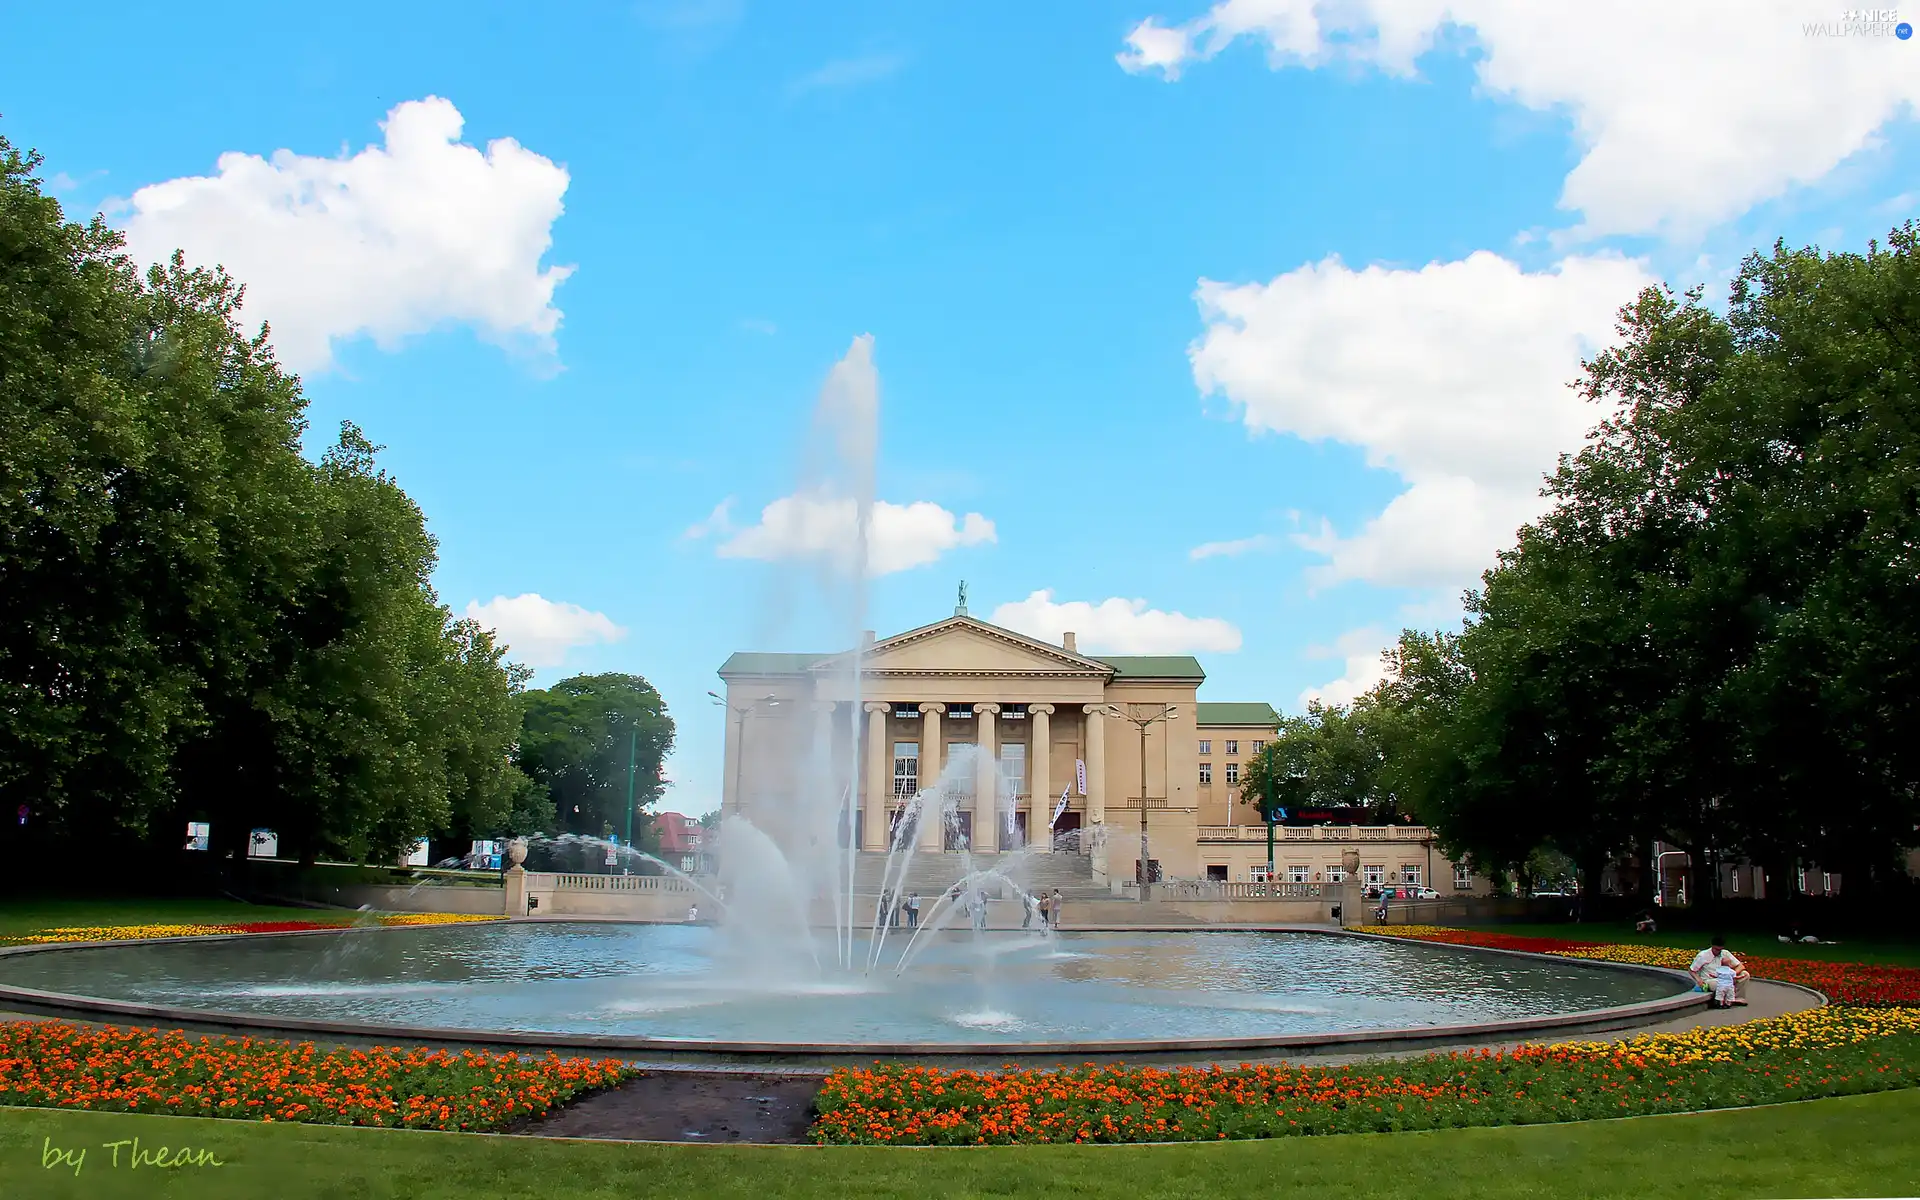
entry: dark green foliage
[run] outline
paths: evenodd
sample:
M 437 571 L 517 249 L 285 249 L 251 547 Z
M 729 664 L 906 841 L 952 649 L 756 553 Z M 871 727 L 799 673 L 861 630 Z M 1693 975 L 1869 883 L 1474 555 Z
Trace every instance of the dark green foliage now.
M 630 773 L 635 812 L 634 833 L 638 841 L 649 824 L 643 810 L 662 793 L 661 765 L 673 746 L 674 725 L 658 692 L 640 676 L 611 673 L 577 676 L 560 681 L 550 689 L 531 691 L 521 697 L 525 725 L 518 746 L 518 763 L 523 773 L 545 788 L 553 806 L 553 823 L 539 828 L 593 836 L 626 835 Z
M 540 803 L 509 756 L 521 721 L 516 696 L 525 676 L 505 666 L 489 632 L 450 617 L 428 584 L 437 553 L 418 507 L 374 463 L 376 448 L 350 425 L 318 466 L 300 456 L 305 397 L 273 359 L 264 330 L 249 338 L 235 321 L 242 291 L 222 273 L 173 263 L 140 276 L 104 223 L 70 224 L 32 176 L 38 160 L 0 141 L 0 612 L 0 792 L 6 841 L 47 863 L 82 843 L 178 851 L 187 819 L 212 821 L 217 858 L 240 852 L 254 825 L 278 829 L 284 852 L 386 860 L 417 836 L 491 834 Z
M 1408 634 L 1395 657 L 1400 676 L 1373 697 L 1409 714 L 1393 766 L 1411 803 L 1482 868 L 1520 871 L 1534 848 L 1548 844 L 1571 856 L 1589 880 L 1606 859 L 1657 838 L 1690 851 L 1699 864 L 1737 855 L 1787 870 L 1802 857 L 1845 871 L 1852 896 L 1899 877 L 1899 855 L 1920 833 L 1920 445 L 1920 235 L 1910 223 L 1862 255 L 1776 249 L 1745 262 L 1723 317 L 1689 295 L 1651 289 L 1622 312 L 1621 344 L 1589 363 L 1580 389 L 1609 410 L 1591 446 L 1564 461 L 1547 486 L 1553 505 L 1469 597 L 1465 631 L 1437 642 Z

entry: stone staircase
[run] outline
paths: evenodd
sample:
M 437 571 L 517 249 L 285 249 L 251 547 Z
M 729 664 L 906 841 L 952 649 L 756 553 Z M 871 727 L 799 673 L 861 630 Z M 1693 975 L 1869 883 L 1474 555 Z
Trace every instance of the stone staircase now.
M 976 872 L 1005 867 L 1008 876 L 1030 891 L 1058 889 L 1066 900 L 1085 900 L 1109 897 L 1110 889 L 1093 881 L 1090 859 L 1077 853 L 1028 854 L 1016 853 L 973 853 L 970 860 Z M 958 853 L 914 853 L 902 891 L 917 891 L 924 897 L 935 896 L 961 879 L 968 858 Z M 861 895 L 877 895 L 882 885 L 886 855 L 862 851 L 856 860 L 854 890 Z

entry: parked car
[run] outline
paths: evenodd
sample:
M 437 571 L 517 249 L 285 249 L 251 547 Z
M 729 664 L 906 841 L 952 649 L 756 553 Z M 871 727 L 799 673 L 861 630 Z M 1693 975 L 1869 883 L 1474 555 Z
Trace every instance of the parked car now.
M 1440 894 L 1437 890 L 1430 888 L 1420 888 L 1416 890 L 1416 898 L 1420 900 L 1436 900 L 1440 899 Z

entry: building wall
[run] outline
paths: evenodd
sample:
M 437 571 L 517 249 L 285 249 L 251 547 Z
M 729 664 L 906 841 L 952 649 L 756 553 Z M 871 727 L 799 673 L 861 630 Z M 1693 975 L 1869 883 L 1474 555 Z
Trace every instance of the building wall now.
M 1262 745 L 1276 737 L 1274 726 L 1248 725 L 1208 725 L 1195 729 L 1195 782 L 1200 825 L 1258 824 L 1260 820 L 1258 812 L 1250 806 L 1239 804 L 1239 788 L 1227 782 L 1229 764 L 1241 771 Z M 1199 763 L 1209 764 L 1211 783 L 1199 783 Z M 1227 752 L 1230 743 L 1237 748 L 1231 753 Z M 1203 741 L 1208 744 L 1205 750 L 1200 749 Z

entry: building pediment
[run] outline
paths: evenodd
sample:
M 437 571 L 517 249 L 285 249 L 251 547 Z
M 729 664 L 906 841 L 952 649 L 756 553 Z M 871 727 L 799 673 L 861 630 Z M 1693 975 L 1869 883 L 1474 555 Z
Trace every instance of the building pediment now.
M 861 657 L 862 675 L 886 677 L 921 675 L 962 676 L 1041 676 L 1104 679 L 1114 674 L 1111 666 L 967 616 L 957 616 L 874 643 Z M 817 675 L 851 670 L 852 655 L 843 654 L 819 661 L 809 669 Z

